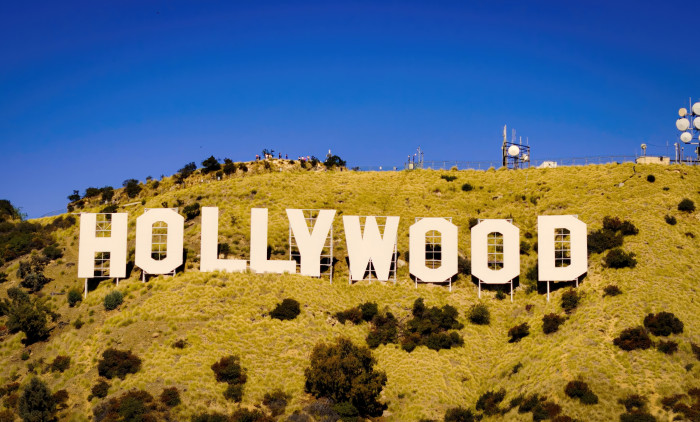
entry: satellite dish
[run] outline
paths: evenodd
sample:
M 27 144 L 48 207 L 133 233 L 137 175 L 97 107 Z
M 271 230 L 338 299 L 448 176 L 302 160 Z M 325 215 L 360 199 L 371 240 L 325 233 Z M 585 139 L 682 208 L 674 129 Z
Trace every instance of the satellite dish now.
M 690 132 L 683 132 L 680 136 L 680 140 L 683 142 L 687 144 L 691 142 L 692 138 L 692 136 Z
M 692 109 L 692 113 L 695 115 L 700 115 L 700 102 L 696 102 L 698 103 L 693 104 Z
M 680 108 L 678 112 L 680 118 L 681 117 L 685 117 L 688 113 L 686 108 Z
M 693 121 L 693 125 L 696 129 L 700 130 L 700 116 L 696 117 L 695 117 Z
M 518 156 L 520 152 L 520 148 L 519 147 L 515 145 L 511 145 L 508 149 L 507 151 L 509 156 L 514 157 Z
M 526 162 L 529 161 L 529 156 L 528 154 L 524 154 L 522 157 L 522 160 Z
M 676 126 L 679 131 L 683 131 L 687 130 L 690 126 L 690 121 L 686 118 L 678 118 L 676 122 Z

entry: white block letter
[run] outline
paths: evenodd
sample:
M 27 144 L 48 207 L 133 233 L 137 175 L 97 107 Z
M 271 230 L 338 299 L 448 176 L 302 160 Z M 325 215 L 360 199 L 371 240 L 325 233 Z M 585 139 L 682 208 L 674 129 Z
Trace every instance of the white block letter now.
M 302 209 L 286 209 L 291 229 L 301 256 L 300 273 L 303 275 L 320 277 L 320 256 L 331 228 L 336 210 L 322 210 L 321 209 L 310 234 Z
M 200 271 L 207 272 L 212 271 L 243 272 L 246 270 L 247 263 L 245 260 L 233 259 L 218 259 L 218 207 L 202 207 L 201 248 Z
M 80 226 L 78 272 L 78 277 L 83 278 L 90 278 L 94 277 L 95 254 L 99 252 L 110 252 L 109 272 L 109 276 L 115 278 L 126 278 L 126 272 L 127 240 L 127 213 L 115 213 L 109 214 L 111 221 L 109 224 L 110 229 L 107 237 L 97 237 L 96 233 L 97 225 L 97 214 L 93 213 L 81 213 Z
M 482 282 L 488 284 L 506 284 L 519 275 L 520 271 L 519 238 L 519 229 L 507 220 L 503 219 L 491 219 L 487 220 L 483 220 L 471 229 L 471 242 L 472 274 Z M 502 235 L 503 258 L 503 267 L 497 270 L 489 268 L 489 258 L 488 235 L 492 233 L 497 233 Z M 500 254 L 490 258 L 497 258 L 500 262 Z
M 458 227 L 444 218 L 424 218 L 412 225 L 409 230 L 409 269 L 410 273 L 422 282 L 443 282 L 448 280 L 458 272 Z M 430 231 L 438 231 L 441 235 L 441 265 L 437 268 L 428 268 L 426 265 L 426 234 Z
M 267 208 L 253 208 L 251 211 L 251 229 L 250 264 L 251 270 L 257 273 L 294 273 L 296 269 L 296 262 L 292 260 L 267 260 L 267 253 L 268 214 Z
M 395 216 L 386 217 L 383 238 L 380 233 L 375 216 L 367 216 L 363 233 L 360 227 L 360 216 L 343 216 L 343 220 L 349 259 L 351 280 L 361 280 L 370 261 L 371 261 L 379 281 L 388 281 L 391 268 L 392 257 L 395 249 L 399 221 L 399 217 Z
M 575 217 L 570 215 L 564 216 L 538 216 L 538 280 L 543 281 L 570 281 L 576 279 L 587 271 L 587 225 Z M 556 229 L 563 229 L 568 230 L 569 242 L 559 243 L 560 249 L 570 249 L 570 261 L 567 266 L 557 266 L 555 258 L 555 241 Z
M 135 265 L 144 271 L 149 274 L 164 274 L 171 273 L 183 263 L 184 218 L 175 211 L 167 208 L 160 209 L 150 209 L 136 219 L 136 240 Z M 153 225 L 157 222 L 164 222 L 167 226 L 167 232 L 166 257 L 162 260 L 156 260 L 152 256 Z

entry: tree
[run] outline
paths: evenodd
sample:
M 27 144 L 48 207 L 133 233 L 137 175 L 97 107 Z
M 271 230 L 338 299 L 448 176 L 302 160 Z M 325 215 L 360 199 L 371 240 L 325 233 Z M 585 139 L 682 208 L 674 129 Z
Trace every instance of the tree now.
M 32 300 L 29 295 L 18 288 L 14 287 L 7 290 L 9 299 L 4 299 L 0 304 L 0 313 L 9 316 L 6 324 L 10 332 L 15 332 L 22 331 L 26 337 L 26 343 L 31 344 L 48 336 L 47 319 L 48 316 L 54 317 L 58 315 L 48 311 L 43 299 L 37 298 Z
M 73 190 L 73 194 L 70 195 L 66 198 L 71 202 L 75 202 L 81 199 L 81 197 L 79 191 L 80 190 Z
M 12 205 L 10 201 L 5 199 L 0 199 L 0 223 L 9 220 L 16 220 L 21 219 L 21 214 L 17 208 Z
M 379 416 L 385 407 L 377 400 L 387 380 L 386 373 L 379 371 L 375 371 L 374 366 L 376 362 L 368 348 L 355 346 L 349 339 L 341 337 L 333 344 L 318 343 L 314 348 L 310 360 L 310 366 L 305 369 L 305 390 L 316 397 L 327 397 L 338 403 L 348 402 L 357 408 L 361 415 Z
M 114 195 L 114 190 L 112 186 L 106 186 L 100 189 L 101 193 L 101 198 L 102 202 L 111 201 Z
M 26 422 L 43 422 L 53 420 L 56 408 L 56 405 L 51 392 L 44 382 L 37 377 L 33 377 L 23 391 L 19 399 L 18 408 L 20 417 Z
M 235 163 L 230 159 L 229 158 L 225 158 L 224 160 L 224 164 L 223 169 L 224 174 L 229 175 L 235 173 L 237 167 Z
M 194 162 L 190 162 L 181 168 L 178 172 L 175 177 L 176 178 L 175 182 L 180 184 L 184 182 L 184 180 L 192 174 L 197 168 L 196 164 Z
M 346 161 L 342 160 L 339 156 L 335 155 L 330 156 L 325 159 L 324 164 L 327 168 L 340 167 L 346 167 Z
M 201 173 L 206 174 L 220 170 L 221 166 L 217 159 L 213 156 L 213 155 L 203 161 L 202 162 L 202 163 L 203 168 Z
M 140 185 L 139 184 L 138 180 L 134 179 L 128 179 L 123 182 L 123 184 L 126 193 L 129 198 L 132 198 L 138 195 L 142 189 Z

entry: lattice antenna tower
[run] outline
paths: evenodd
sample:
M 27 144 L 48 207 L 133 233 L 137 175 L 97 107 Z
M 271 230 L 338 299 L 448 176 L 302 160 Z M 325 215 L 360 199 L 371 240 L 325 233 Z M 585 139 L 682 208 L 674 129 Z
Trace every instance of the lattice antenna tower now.
M 502 151 L 502 165 L 509 169 L 529 168 L 531 155 L 530 152 L 529 139 L 526 137 L 526 145 L 522 145 L 522 137 L 518 138 L 520 142 L 516 143 L 516 133 L 515 129 L 512 129 L 512 135 L 511 140 L 509 143 L 506 136 L 507 132 L 507 126 L 504 124 Z
M 678 112 L 679 117 L 676 122 L 676 128 L 681 132 L 679 136 L 681 143 L 677 142 L 674 144 L 676 148 L 676 157 L 677 161 L 683 161 L 683 155 L 684 145 L 691 145 L 696 146 L 694 150 L 696 157 L 693 161 L 700 161 L 700 101 L 693 104 L 691 97 L 689 100 L 689 108 L 680 108 Z

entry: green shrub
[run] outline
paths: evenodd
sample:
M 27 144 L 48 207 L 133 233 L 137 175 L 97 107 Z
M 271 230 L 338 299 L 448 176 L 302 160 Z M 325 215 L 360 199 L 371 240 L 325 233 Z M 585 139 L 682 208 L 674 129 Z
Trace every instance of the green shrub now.
M 678 350 L 678 343 L 674 341 L 663 341 L 663 340 L 658 343 L 657 348 L 662 353 L 670 355 L 674 353 Z
M 478 325 L 488 325 L 490 322 L 490 313 L 488 307 L 482 303 L 472 305 L 468 313 L 468 317 L 471 322 Z
M 644 320 L 644 326 L 648 331 L 657 336 L 668 336 L 671 334 L 679 334 L 683 332 L 684 324 L 672 313 L 663 311 L 656 314 L 648 314 Z
M 56 409 L 56 405 L 53 399 L 51 392 L 44 382 L 37 377 L 33 377 L 24 389 L 19 398 L 18 405 L 18 412 L 20 417 L 25 421 L 49 421 L 53 419 Z
M 342 402 L 334 405 L 333 409 L 338 415 L 343 422 L 354 422 L 358 420 L 359 412 L 357 408 L 353 404 L 349 402 Z
M 651 183 L 655 182 L 656 179 L 654 175 L 649 174 L 648 176 L 647 174 L 646 180 Z
M 546 334 L 550 334 L 558 331 L 560 325 L 565 322 L 565 318 L 553 313 L 549 313 L 551 314 L 544 315 L 542 320 L 543 322 L 543 332 Z
M 110 379 L 117 377 L 121 379 L 125 378 L 127 374 L 132 374 L 138 372 L 141 366 L 141 359 L 130 351 L 124 351 L 112 348 L 108 348 L 103 352 L 102 357 L 98 363 L 98 374 L 103 377 Z
M 677 207 L 678 210 L 683 212 L 687 212 L 689 213 L 695 211 L 695 206 L 693 201 L 687 198 L 684 198 L 684 199 L 680 201 Z
M 468 183 L 464 183 L 461 187 L 462 190 L 466 192 L 473 190 L 473 186 L 472 185 Z
M 58 244 L 53 244 L 46 246 L 42 251 L 43 255 L 49 259 L 52 260 L 56 260 L 62 257 L 63 256 L 63 252 L 58 246 Z
M 168 388 L 164 388 L 159 398 L 161 403 L 168 407 L 174 407 L 181 403 L 181 400 L 180 396 L 179 391 L 176 387 L 170 387 Z
M 0 272 L 0 284 L 5 283 L 8 279 L 8 275 L 4 272 Z
M 231 159 L 227 158 L 224 159 L 224 164 L 222 170 L 224 174 L 228 175 L 232 174 L 236 172 L 236 165 Z
M 289 400 L 292 399 L 290 395 L 278 389 L 270 393 L 270 392 L 265 393 L 263 400 L 263 404 L 269 409 L 271 414 L 273 417 L 278 416 L 284 414 L 287 405 Z
M 340 157 L 336 155 L 332 155 L 332 156 L 326 158 L 324 162 L 325 167 L 330 169 L 336 167 L 346 167 L 346 161 L 341 159 Z
M 231 420 L 228 416 L 218 413 L 203 413 L 199 414 L 192 415 L 191 422 L 231 422 Z
M 529 326 L 526 322 L 515 326 L 508 330 L 508 335 L 510 338 L 509 343 L 519 342 L 523 338 L 529 335 Z
M 664 218 L 666 223 L 670 225 L 676 225 L 677 223 L 676 217 L 667 215 Z
M 140 185 L 138 180 L 134 179 L 128 179 L 123 182 L 123 187 L 125 188 L 125 192 L 129 198 L 133 198 L 135 197 L 141 192 L 142 188 Z
M 116 290 L 107 294 L 104 299 L 103 304 L 105 309 L 109 311 L 109 310 L 113 310 L 120 306 L 123 302 L 123 295 L 120 291 Z
M 74 307 L 77 304 L 82 301 L 83 296 L 81 292 L 77 289 L 70 289 L 67 295 L 67 300 L 70 307 Z
M 564 311 L 569 314 L 577 307 L 580 301 L 580 294 L 573 288 L 566 291 L 562 294 L 561 301 L 561 306 Z
M 368 348 L 355 346 L 349 339 L 341 337 L 332 344 L 319 343 L 314 348 L 311 355 L 309 367 L 305 369 L 305 391 L 316 397 L 326 397 L 338 403 L 343 402 L 348 402 L 355 406 L 361 415 L 380 416 L 385 406 L 378 402 L 378 398 L 387 380 L 385 373 L 374 370 L 374 366 L 376 362 Z
M 623 235 L 610 230 L 603 229 L 591 232 L 587 237 L 587 246 L 589 253 L 601 253 L 608 250 L 622 246 L 623 242 Z
M 220 360 L 212 365 L 211 368 L 215 374 L 216 380 L 218 382 L 224 382 L 230 384 L 244 384 L 247 379 L 246 371 L 241 366 L 239 356 L 230 355 L 220 359 Z
M 622 292 L 620 288 L 618 286 L 614 285 L 609 285 L 604 288 L 604 292 L 603 296 L 616 296 L 621 294 Z
M 100 404 L 93 409 L 94 422 L 131 421 L 143 421 L 170 420 L 166 410 L 159 407 L 152 395 L 143 390 L 131 390 L 118 397 L 112 398 Z
M 614 217 L 606 216 L 603 220 L 603 229 L 612 232 L 619 232 L 623 235 L 634 235 L 638 234 L 638 229 L 628 220 L 621 221 L 619 217 Z
M 368 346 L 373 349 L 383 344 L 397 343 L 398 339 L 398 322 L 392 313 L 387 312 L 386 317 L 379 314 L 375 315 L 371 323 L 371 328 L 366 339 Z
M 299 302 L 295 300 L 290 298 L 286 298 L 273 309 L 270 313 L 271 318 L 275 319 L 284 320 L 292 320 L 296 318 L 300 313 L 300 306 Z
M 224 398 L 231 401 L 237 402 L 237 403 L 242 401 L 243 393 L 243 384 L 229 384 L 223 394 Z
M 186 221 L 189 221 L 195 218 L 200 215 L 200 205 L 199 203 L 195 203 L 185 206 L 183 210 L 184 215 L 185 213 Z
M 470 409 L 466 409 L 460 406 L 453 408 L 449 408 L 446 412 L 444 416 L 444 422 L 475 422 L 480 420 L 481 418 L 474 414 L 472 412 Z
M 630 328 L 623 330 L 619 336 L 612 342 L 621 349 L 629 351 L 637 349 L 648 349 L 653 345 L 644 327 L 639 326 L 639 327 Z
M 648 413 L 645 412 L 641 413 L 624 413 L 620 415 L 620 422 L 655 422 L 658 420 L 654 416 Z
M 616 248 L 609 251 L 605 257 L 603 261 L 605 266 L 609 268 L 613 268 L 617 269 L 622 268 L 633 268 L 636 266 L 637 260 L 634 258 L 635 254 L 631 252 L 626 252 L 619 248 Z
M 626 407 L 627 412 L 637 412 L 644 411 L 646 407 L 647 399 L 643 396 L 637 394 L 633 394 L 618 400 L 618 403 Z
M 698 360 L 700 360 L 700 346 L 692 342 L 691 343 L 691 349 L 693 353 Z
M 3 299 L 0 303 L 0 313 L 7 316 L 6 326 L 10 332 L 23 332 L 26 337 L 26 343 L 31 344 L 48 337 L 49 331 L 47 324 L 48 317 L 57 318 L 58 315 L 50 311 L 45 303 L 47 299 L 36 298 L 31 300 L 29 295 L 18 288 L 14 287 L 7 289 L 8 299 Z
M 68 393 L 64 388 L 53 393 L 52 398 L 58 410 L 59 409 L 65 409 L 67 406 L 67 402 L 69 398 L 69 394 Z
M 202 167 L 203 165 L 202 172 L 204 174 L 209 174 L 207 173 L 215 172 L 221 169 L 221 166 L 217 159 L 216 159 L 213 155 L 203 161 L 202 162 Z
M 109 382 L 108 384 L 104 379 L 99 379 L 97 383 L 92 387 L 91 392 L 92 396 L 99 398 L 103 398 L 107 396 L 110 386 Z
M 489 416 L 498 414 L 502 410 L 498 407 L 505 397 L 506 392 L 504 388 L 496 392 L 492 391 L 488 391 L 480 396 L 477 401 L 476 406 L 476 410 L 481 410 L 484 414 Z
M 56 372 L 63 372 L 70 367 L 71 359 L 69 356 L 61 355 L 57 355 L 54 359 L 50 366 L 50 370 Z
M 0 410 L 0 422 L 15 422 L 16 418 L 15 419 L 15 415 L 11 410 L 7 409 L 3 409 L 5 410 Z
M 571 381 L 566 385 L 565 390 L 565 394 L 570 397 L 579 399 L 583 404 L 598 404 L 598 399 L 597 395 L 593 392 L 585 382 L 578 380 L 575 381 Z
M 440 348 L 447 349 L 453 346 L 459 346 L 463 344 L 463 340 L 458 333 L 445 334 L 449 330 L 459 330 L 464 326 L 457 321 L 458 311 L 453 307 L 447 304 L 441 308 L 435 307 L 425 307 L 423 298 L 419 298 L 414 301 L 412 313 L 413 317 L 406 325 L 405 335 L 402 341 L 402 348 L 407 351 L 412 351 L 417 345 L 425 345 L 432 349 Z
M 440 175 L 441 179 L 448 181 L 446 182 L 451 182 L 457 179 L 457 176 L 449 175 Z

